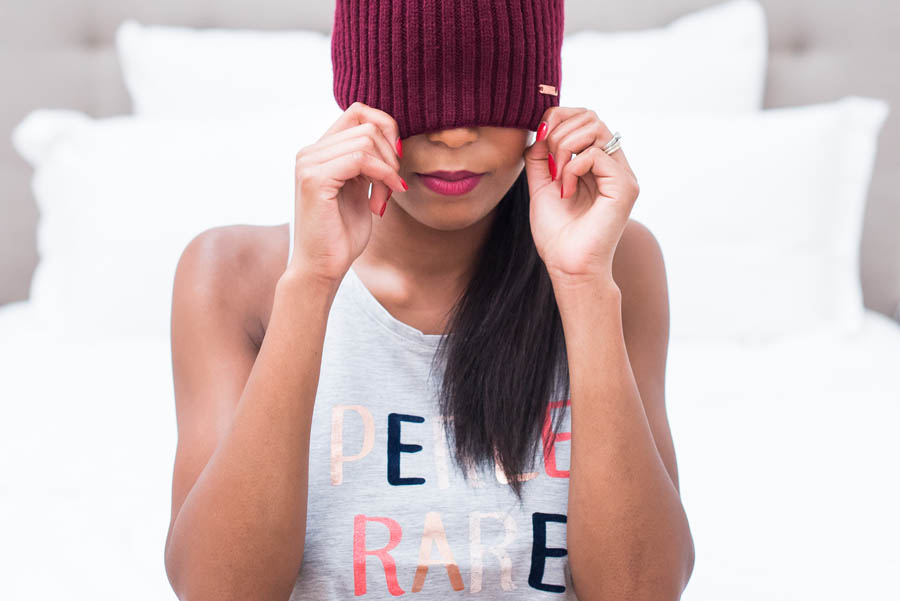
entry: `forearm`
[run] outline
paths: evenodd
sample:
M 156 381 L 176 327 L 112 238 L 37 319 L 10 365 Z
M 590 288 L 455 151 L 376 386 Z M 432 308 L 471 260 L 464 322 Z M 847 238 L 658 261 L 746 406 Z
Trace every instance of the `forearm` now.
M 577 593 L 582 601 L 630 600 L 678 600 L 688 573 L 693 549 L 687 521 L 679 496 L 656 447 L 626 351 L 623 329 L 620 290 L 612 279 L 572 285 L 553 283 L 562 318 L 571 380 L 571 451 L 567 532 L 568 558 Z
M 299 277 L 282 279 L 278 284 L 267 331 L 228 429 L 186 498 L 176 518 L 166 552 L 166 566 L 180 599 L 191 601 L 238 599 L 287 599 L 300 566 L 305 540 L 310 429 L 320 370 L 326 323 L 335 292 L 331 288 Z

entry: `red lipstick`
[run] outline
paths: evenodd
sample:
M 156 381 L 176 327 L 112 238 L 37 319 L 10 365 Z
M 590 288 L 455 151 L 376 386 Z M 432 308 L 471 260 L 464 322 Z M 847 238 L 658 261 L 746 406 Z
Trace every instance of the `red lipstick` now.
M 469 192 L 476 187 L 484 173 L 476 173 L 465 170 L 451 171 L 439 170 L 426 173 L 417 173 L 418 176 L 422 178 L 423 183 L 431 190 L 441 194 L 450 195 L 461 195 Z

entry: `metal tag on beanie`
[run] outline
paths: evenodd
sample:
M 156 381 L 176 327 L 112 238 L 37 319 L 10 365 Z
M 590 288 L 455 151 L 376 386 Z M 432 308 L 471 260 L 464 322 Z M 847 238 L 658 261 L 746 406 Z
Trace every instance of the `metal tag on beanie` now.
M 558 96 L 558 92 L 556 87 L 548 84 L 539 84 L 539 92 L 543 94 Z
M 401 138 L 432 130 L 475 125 L 516 127 L 535 131 L 546 109 L 561 104 L 561 50 L 564 28 L 564 0 L 380 0 L 336 0 L 332 36 L 333 92 L 339 106 L 345 110 L 356 100 L 386 112 L 396 118 Z

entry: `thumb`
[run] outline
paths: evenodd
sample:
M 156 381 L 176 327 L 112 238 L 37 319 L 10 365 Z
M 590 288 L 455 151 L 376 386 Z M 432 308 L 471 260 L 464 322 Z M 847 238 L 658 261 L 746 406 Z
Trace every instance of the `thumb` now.
M 380 215 L 382 207 L 386 201 L 390 200 L 392 191 L 386 184 L 379 180 L 372 180 L 371 194 L 369 198 L 369 210 L 376 215 Z
M 546 136 L 541 140 L 535 138 L 535 142 L 526 148 L 523 153 L 527 178 L 534 190 L 554 183 L 550 174 L 548 159 L 549 149 Z

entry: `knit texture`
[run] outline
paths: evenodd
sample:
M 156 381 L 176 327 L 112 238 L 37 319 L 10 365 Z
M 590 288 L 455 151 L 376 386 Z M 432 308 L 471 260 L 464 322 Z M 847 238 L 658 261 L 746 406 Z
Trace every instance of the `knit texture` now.
M 425 132 L 455 127 L 487 125 L 537 129 L 545 109 L 559 105 L 561 81 L 561 48 L 564 26 L 564 0 L 337 0 L 332 34 L 333 92 L 339 106 L 345 111 L 356 100 L 389 113 L 398 122 L 401 138 Z M 541 93 L 540 84 L 556 87 L 557 95 Z

